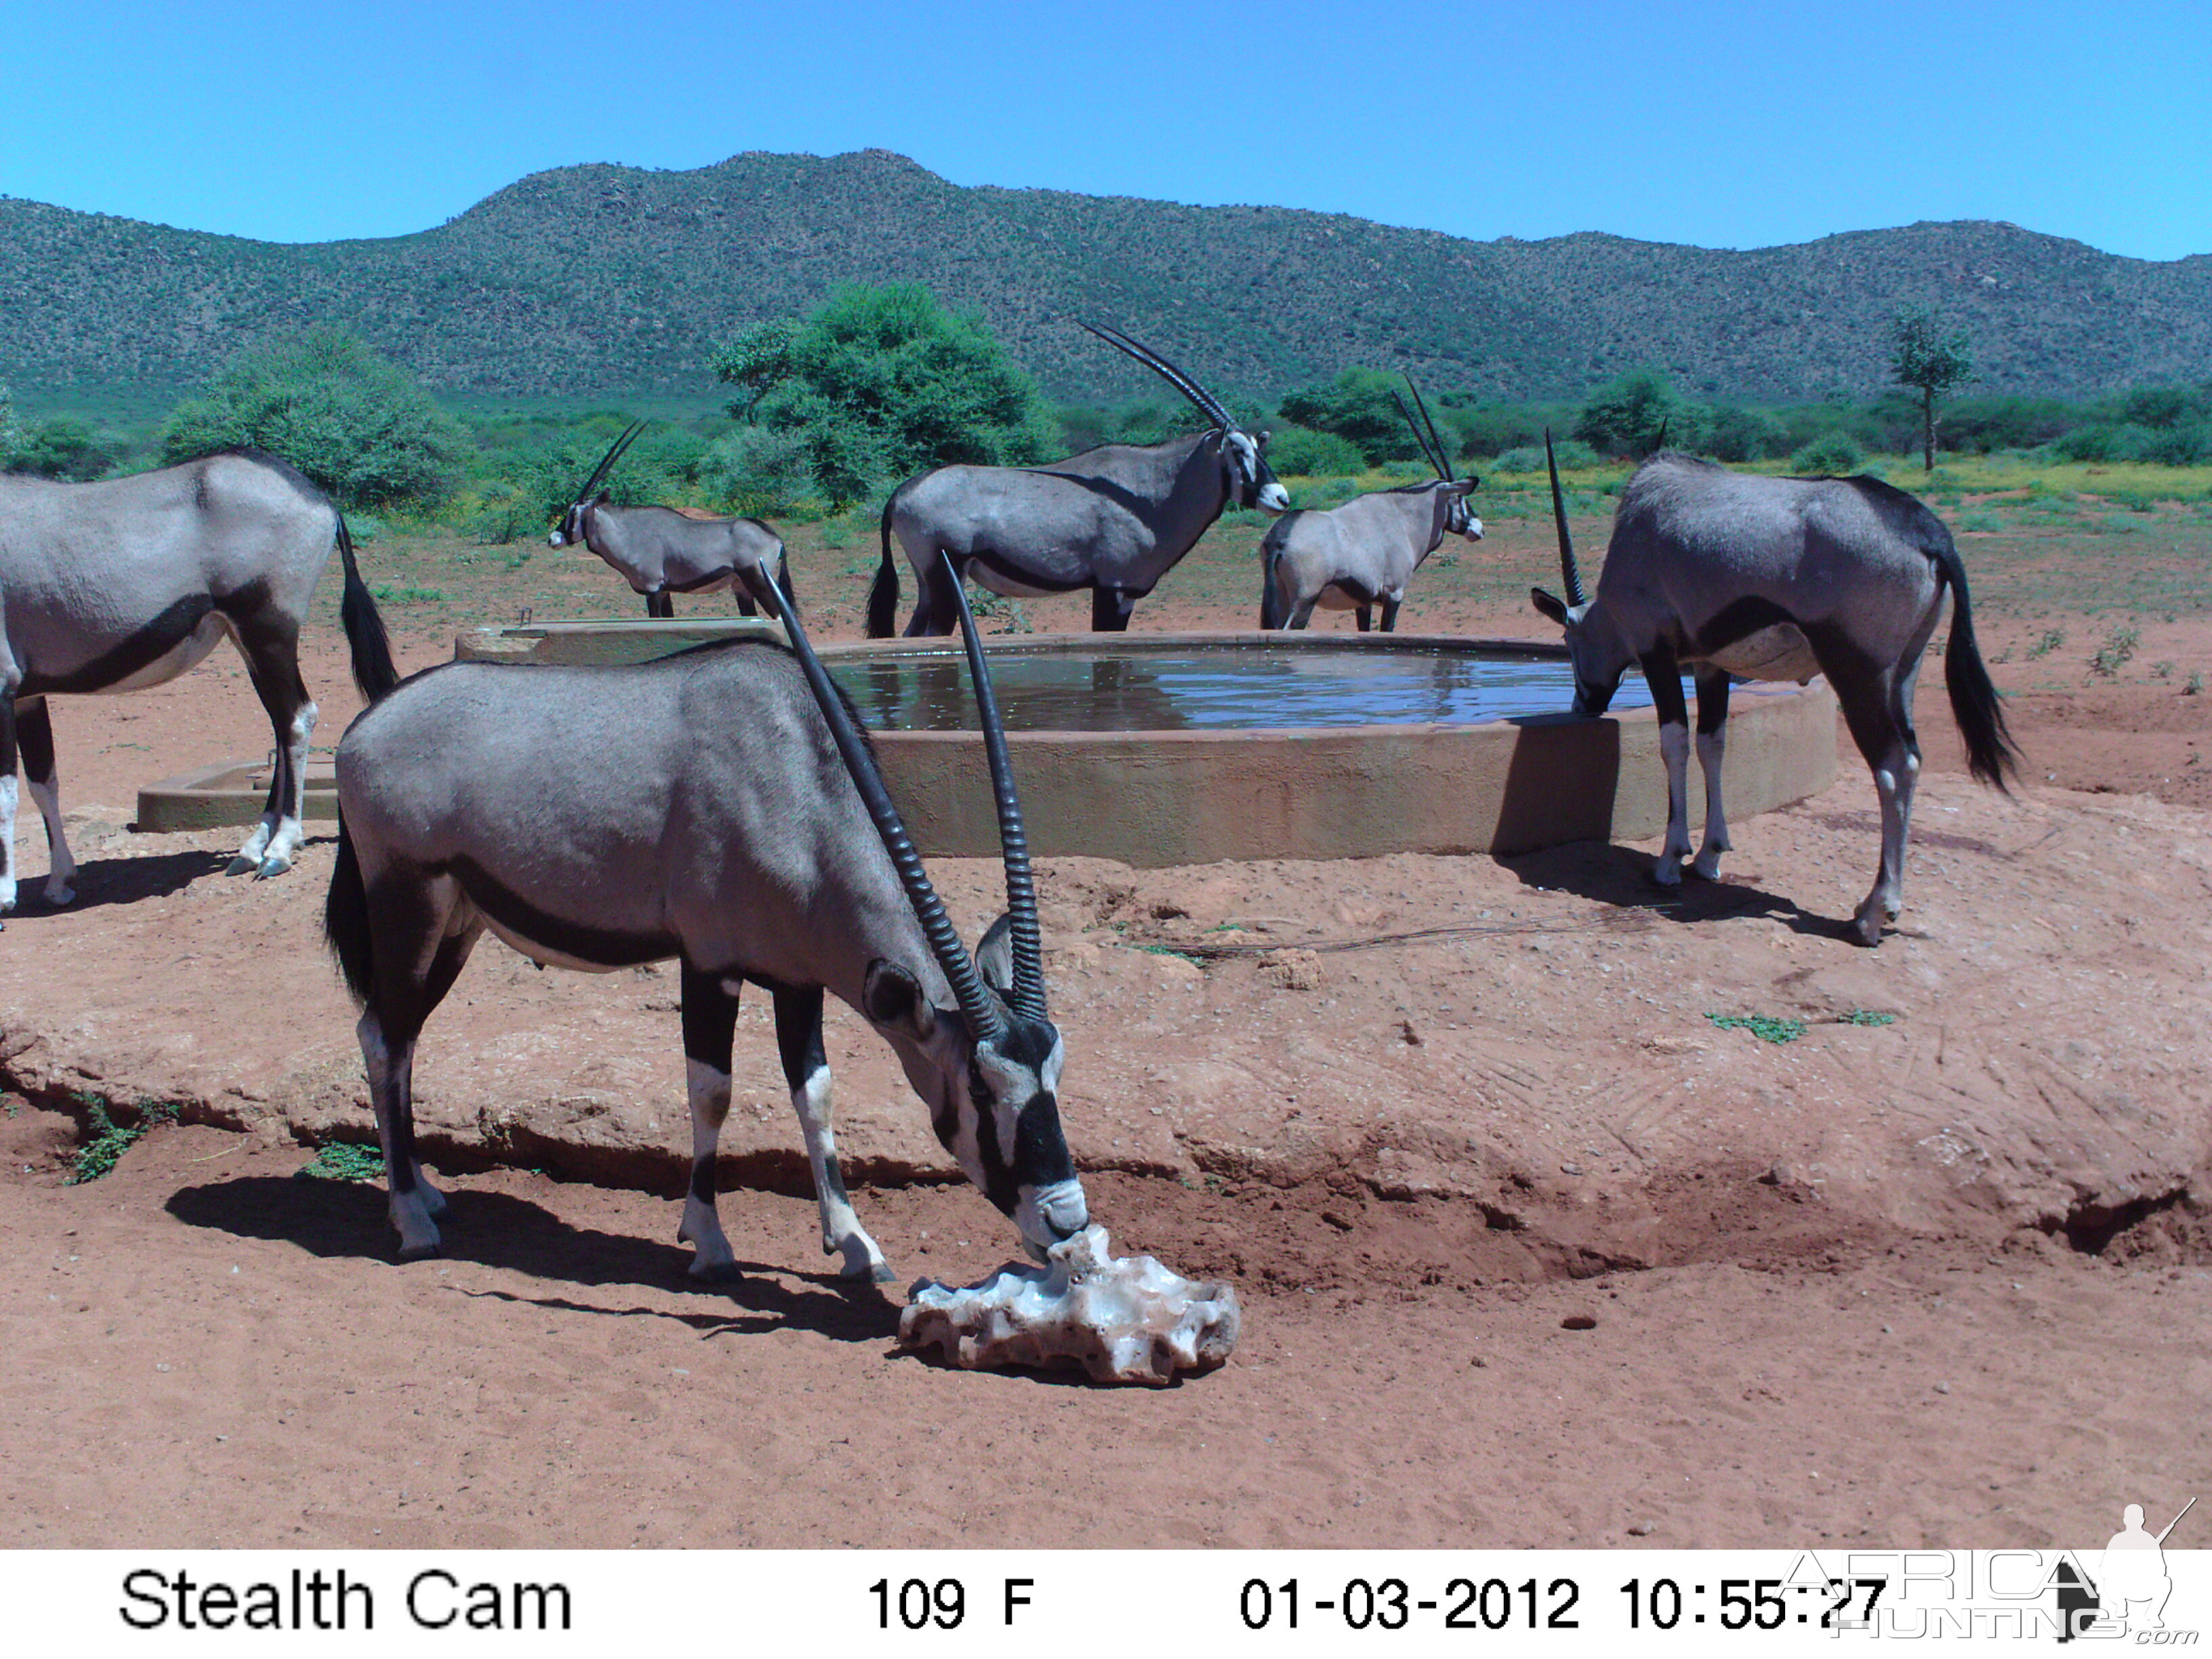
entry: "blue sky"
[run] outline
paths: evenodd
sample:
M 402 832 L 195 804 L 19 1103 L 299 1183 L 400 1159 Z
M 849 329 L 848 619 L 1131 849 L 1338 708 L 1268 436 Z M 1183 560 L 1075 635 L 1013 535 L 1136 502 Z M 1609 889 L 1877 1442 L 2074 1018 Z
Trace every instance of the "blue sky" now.
M 1998 218 L 2144 258 L 2212 252 L 2212 4 L 1889 3 L 1393 4 L 838 5 L 634 3 L 59 6 L 0 1 L 0 192 L 184 227 L 289 241 L 394 234 L 433 226 L 528 172 L 586 161 L 688 169 L 748 149 L 830 154 L 873 146 L 900 151 L 956 182 L 1319 209 L 1479 238 L 1601 230 L 1651 240 L 1747 248 L 1926 219 Z

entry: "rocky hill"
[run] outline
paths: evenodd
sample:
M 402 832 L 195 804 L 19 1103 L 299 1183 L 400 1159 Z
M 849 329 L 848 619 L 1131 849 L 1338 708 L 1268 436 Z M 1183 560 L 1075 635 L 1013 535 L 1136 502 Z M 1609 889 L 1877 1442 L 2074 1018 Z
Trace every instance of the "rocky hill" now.
M 807 309 L 839 282 L 916 279 L 983 316 L 1053 392 L 1064 398 L 1118 398 L 1157 386 L 1073 326 L 1079 316 L 1108 319 L 1188 362 L 1216 387 L 1270 394 L 1354 364 L 1410 368 L 1428 384 L 1510 398 L 1572 394 L 1628 366 L 1659 363 L 1692 394 L 1784 400 L 1881 388 L 1887 320 L 1902 303 L 1927 301 L 1971 330 L 1984 389 L 2079 394 L 2129 384 L 2212 378 L 2212 255 L 2152 264 L 1998 222 L 1923 223 L 1743 252 L 1634 241 L 1600 234 L 1480 242 L 1314 212 L 956 186 L 896 155 L 872 150 L 830 158 L 751 153 L 688 173 L 584 165 L 529 176 L 441 227 L 404 237 L 307 245 L 263 243 L 0 198 L 0 378 L 30 393 L 193 385 L 235 348 L 270 331 L 326 320 L 346 324 L 447 392 L 532 397 L 712 395 L 703 363 L 711 342 L 763 319 Z

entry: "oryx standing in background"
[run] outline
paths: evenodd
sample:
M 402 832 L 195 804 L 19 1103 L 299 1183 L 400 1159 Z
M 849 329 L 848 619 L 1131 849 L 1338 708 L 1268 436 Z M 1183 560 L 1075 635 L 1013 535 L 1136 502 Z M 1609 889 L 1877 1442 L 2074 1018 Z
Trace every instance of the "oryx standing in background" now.
M 1854 919 L 1856 938 L 1870 946 L 1900 911 L 1902 874 L 1920 756 L 1911 714 L 1917 669 L 1949 591 L 1954 605 L 1944 675 L 1972 776 L 2002 789 L 2017 761 L 1999 699 L 1974 642 L 1966 574 L 1947 527 L 1920 501 L 1872 477 L 1789 478 L 1738 473 L 1682 454 L 1662 452 L 1644 461 L 1623 489 L 1596 599 L 1585 599 L 1576 565 L 1555 460 L 1550 476 L 1566 599 L 1533 589 L 1535 608 L 1565 628 L 1577 686 L 1575 713 L 1602 714 L 1627 667 L 1640 665 L 1653 694 L 1669 787 L 1669 823 L 1654 875 L 1663 884 L 1677 884 L 1690 845 L 1686 823 L 1687 720 L 1680 670 L 1692 667 L 1698 696 L 1698 750 L 1706 789 L 1706 830 L 1693 872 L 1711 880 L 1729 844 L 1720 781 L 1730 678 L 1803 681 L 1825 673 L 1876 785 L 1883 823 L 1880 871 Z
M 886 793 L 864 733 L 775 588 L 750 567 L 741 573 L 759 604 L 785 622 L 790 648 L 760 638 L 708 646 L 633 667 L 448 664 L 390 689 L 349 728 L 337 753 L 342 837 L 325 916 L 326 933 L 363 1012 L 358 1029 L 389 1176 L 390 1212 L 404 1258 L 435 1252 L 444 1200 L 420 1176 L 411 1127 L 411 1068 L 417 1036 L 486 928 L 536 961 L 597 972 L 677 957 L 693 1134 L 693 1170 L 679 1237 L 696 1245 L 695 1276 L 726 1274 L 734 1259 L 716 1214 L 715 1149 L 728 1106 L 738 995 L 747 981 L 771 994 L 781 1056 L 817 1187 L 824 1252 L 842 1254 L 846 1274 L 888 1280 L 891 1272 L 847 1200 L 832 1134 L 821 1018 L 825 990 L 855 1008 L 890 1045 L 929 1110 L 936 1136 L 1037 1256 L 1087 1224 L 1087 1209 L 1057 1115 L 1063 1047 L 1047 1008 L 1036 896 L 1003 735 L 973 623 L 957 589 L 1000 821 L 1009 909 L 969 957 Z
M 1485 530 L 1467 501 L 1480 479 L 1455 480 L 1443 445 L 1418 390 L 1407 377 L 1426 430 L 1393 393 L 1416 441 L 1438 476 L 1435 481 L 1358 496 L 1333 509 L 1290 512 L 1270 526 L 1262 544 L 1263 585 L 1260 625 L 1264 629 L 1305 629 L 1315 607 L 1356 610 L 1358 631 L 1370 632 L 1373 605 L 1382 604 L 1381 631 L 1392 633 L 1411 576 L 1449 533 L 1480 541 Z
M 690 508 L 611 506 L 601 485 L 645 423 L 638 421 L 623 432 L 580 489 L 548 539 L 553 548 L 580 543 L 622 574 L 646 600 L 648 617 L 672 617 L 672 594 L 732 591 L 742 615 L 757 615 L 754 599 L 736 573 L 748 567 L 767 569 L 788 600 L 793 598 L 783 542 L 769 526 L 757 519 L 714 516 Z
M 1264 459 L 1267 434 L 1247 435 L 1215 398 L 1181 368 L 1115 330 L 1082 325 L 1153 370 L 1183 393 L 1211 424 L 1207 431 L 1147 446 L 1108 445 L 1038 468 L 947 465 L 902 483 L 888 500 L 881 520 L 881 562 L 868 600 L 868 637 L 890 635 L 899 587 L 892 550 L 894 534 L 915 573 L 920 592 L 907 636 L 948 634 L 958 616 L 948 586 L 966 578 L 1003 597 L 1033 597 L 1091 588 L 1094 631 L 1125 631 L 1133 609 L 1229 506 L 1282 513 L 1289 499 Z
M 219 453 L 150 473 L 94 483 L 66 483 L 21 476 L 0 477 L 0 913 L 14 908 L 18 888 L 14 852 L 18 754 L 45 822 L 51 856 L 44 896 L 56 905 L 71 902 L 76 865 L 64 840 L 48 696 L 125 691 L 161 684 L 188 671 L 227 637 L 237 647 L 274 731 L 276 762 L 264 811 L 231 868 L 266 878 L 289 870 L 301 839 L 305 769 L 317 711 L 299 673 L 297 641 L 318 580 L 335 544 L 342 550 L 345 584 L 341 605 L 363 687 L 391 672 L 381 625 L 356 627 L 374 614 L 343 520 L 328 499 L 292 465 L 273 456 L 242 450 Z

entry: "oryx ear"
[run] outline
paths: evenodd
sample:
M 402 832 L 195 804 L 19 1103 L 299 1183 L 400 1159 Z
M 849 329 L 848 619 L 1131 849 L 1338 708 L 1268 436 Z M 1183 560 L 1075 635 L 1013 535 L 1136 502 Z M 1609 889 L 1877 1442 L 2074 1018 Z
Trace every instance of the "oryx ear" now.
M 977 945 L 974 956 L 977 969 L 985 983 L 1003 999 L 1010 998 L 1013 983 L 1012 915 L 1001 914 L 985 932 Z
M 1264 428 L 1255 434 L 1255 441 L 1259 452 L 1264 455 L 1268 447 L 1271 438 L 1271 431 Z
M 934 1034 L 938 1023 L 938 1012 L 912 975 L 888 960 L 878 959 L 870 964 L 864 983 L 862 1012 L 878 1028 L 902 1032 L 918 1043 L 927 1043 Z
M 1540 612 L 1564 628 L 1569 624 L 1568 608 L 1559 599 L 1540 588 L 1531 588 L 1532 603 Z

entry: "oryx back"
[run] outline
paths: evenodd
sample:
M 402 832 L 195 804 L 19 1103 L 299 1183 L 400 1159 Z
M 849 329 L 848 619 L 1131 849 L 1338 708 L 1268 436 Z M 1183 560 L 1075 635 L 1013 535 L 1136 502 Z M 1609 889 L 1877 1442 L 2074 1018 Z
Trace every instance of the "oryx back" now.
M 1678 454 L 1664 453 L 1646 462 L 1625 486 L 1598 592 L 1630 651 L 1639 658 L 1662 641 L 1684 662 L 1705 662 L 1752 679 L 1804 679 L 1820 671 L 1807 633 L 1843 635 L 1868 656 L 1894 661 L 1927 626 L 1943 589 L 1942 561 L 1951 544 L 1940 521 L 1911 496 L 1873 478 L 1778 478 L 1741 473 Z
M 62 483 L 22 477 L 0 477 L 0 591 L 7 641 L 24 678 L 17 696 L 128 690 L 161 683 L 185 672 L 249 618 L 272 610 L 301 617 L 333 546 L 337 517 L 326 499 L 293 469 L 275 459 L 228 453 L 155 472 L 92 483 Z
M 538 961 L 599 971 L 676 956 L 791 984 L 817 984 L 857 1006 L 869 961 L 854 941 L 905 943 L 919 971 L 930 961 L 909 908 L 809 692 L 787 651 L 768 641 L 737 641 L 620 669 L 454 663 L 415 678 L 360 718 L 338 747 L 337 766 L 341 810 L 371 897 L 387 877 L 404 887 L 446 878 L 491 930 Z M 809 899 L 825 891 L 853 896 L 853 913 L 826 919 Z

